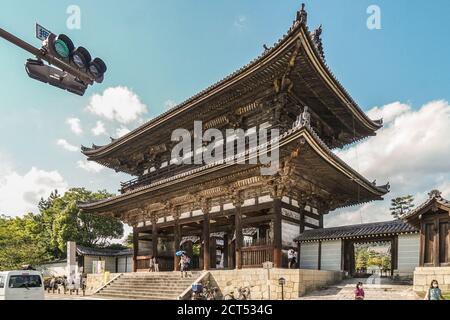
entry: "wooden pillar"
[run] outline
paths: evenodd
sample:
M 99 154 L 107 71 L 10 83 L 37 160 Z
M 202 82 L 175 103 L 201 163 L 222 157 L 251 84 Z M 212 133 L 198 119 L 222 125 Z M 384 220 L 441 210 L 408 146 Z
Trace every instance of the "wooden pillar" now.
M 273 220 L 273 226 L 274 228 L 273 233 L 274 237 L 273 250 L 273 262 L 275 268 L 282 268 L 282 226 L 281 203 L 281 199 L 274 199 L 273 204 L 273 213 L 275 216 Z
M 152 221 L 152 253 L 153 257 L 157 258 L 158 256 L 158 231 L 157 222 L 157 218 L 153 218 Z
M 319 241 L 318 246 L 318 270 L 321 270 L 322 260 L 322 243 L 323 242 Z
M 210 268 L 215 269 L 217 264 L 217 240 L 214 236 L 213 238 L 210 238 L 210 248 L 209 246 L 210 254 Z
M 223 239 L 224 244 L 223 249 L 223 266 L 225 269 L 228 268 L 229 250 L 228 238 L 228 234 L 226 233 L 225 232 Z
M 236 269 L 241 269 L 242 267 L 242 252 L 243 240 L 242 225 L 241 204 L 236 202 L 235 207 L 235 230 L 236 234 L 235 245 L 235 265 Z
M 203 266 L 204 270 L 209 270 L 210 268 L 210 219 L 209 212 L 204 212 L 203 229 Z
M 434 266 L 436 267 L 440 267 L 440 232 L 439 219 L 436 218 L 434 222 L 435 226 L 434 225 L 435 230 L 434 235 Z
M 139 243 L 139 239 L 138 241 L 139 233 L 136 227 L 133 227 L 133 272 L 137 272 L 137 258 L 139 251 L 139 247 L 138 249 Z
M 177 218 L 175 219 L 174 234 L 174 266 L 173 270 L 175 271 L 179 271 L 180 269 L 179 260 L 180 262 L 180 257 L 177 256 L 176 253 L 178 251 L 182 248 L 180 248 L 181 234 L 181 227 L 179 223 L 179 219 Z
M 425 230 L 424 225 L 421 221 L 420 226 L 420 248 L 419 252 L 420 252 L 419 262 L 419 266 L 422 267 L 424 266 L 425 256 L 425 240 L 426 242 L 425 235 Z

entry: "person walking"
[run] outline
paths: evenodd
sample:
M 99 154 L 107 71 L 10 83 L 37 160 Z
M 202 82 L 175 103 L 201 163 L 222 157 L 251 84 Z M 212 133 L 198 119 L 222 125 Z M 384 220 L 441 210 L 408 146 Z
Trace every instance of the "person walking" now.
M 288 252 L 288 268 L 291 269 L 296 267 L 296 255 L 297 255 L 294 249 L 291 248 Z
M 180 258 L 180 263 L 179 261 L 180 266 L 181 276 L 183 278 L 185 274 L 187 278 L 187 269 L 186 271 L 187 265 L 186 260 L 187 256 L 183 253 Z
M 149 272 L 155 272 L 155 261 L 154 256 L 151 256 L 149 262 Z
M 365 298 L 365 293 L 363 288 L 363 284 L 362 282 L 358 282 L 354 291 L 354 299 L 357 300 L 364 300 Z
M 424 300 L 445 300 L 445 298 L 443 297 L 441 289 L 439 287 L 438 281 L 436 280 L 432 280 L 432 281 L 426 295 Z

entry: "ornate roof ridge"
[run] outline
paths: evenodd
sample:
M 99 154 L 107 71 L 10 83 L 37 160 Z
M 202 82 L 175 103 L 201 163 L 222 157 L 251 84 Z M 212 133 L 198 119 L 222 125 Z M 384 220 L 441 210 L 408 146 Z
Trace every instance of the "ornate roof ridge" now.
M 270 47 L 264 46 L 265 50 L 258 56 L 243 66 L 204 89 L 175 106 L 171 108 L 138 127 L 127 134 L 117 139 L 112 140 L 110 144 L 101 147 L 89 149 L 89 148 L 82 149 L 82 153 L 88 156 L 95 153 L 99 150 L 109 147 L 133 135 L 154 123 L 164 118 L 177 110 L 179 110 L 193 102 L 197 99 L 217 88 L 219 88 L 223 84 L 255 66 L 268 56 L 269 56 L 279 48 L 281 44 L 291 37 L 293 34 L 298 33 L 304 30 L 311 47 L 322 66 L 336 84 L 339 90 L 341 90 L 347 99 L 352 108 L 362 115 L 368 122 L 373 124 L 376 129 L 383 127 L 379 120 L 371 120 L 353 99 L 328 66 L 323 56 L 319 51 L 309 31 L 307 24 L 307 15 L 304 4 L 302 4 L 302 9 L 297 12 L 297 16 L 289 30 Z
M 439 190 L 435 189 L 428 193 L 429 198 L 424 202 L 415 208 L 410 212 L 404 215 L 401 219 L 406 219 L 406 220 L 416 215 L 422 210 L 432 203 L 432 202 L 436 202 L 440 204 L 449 208 L 450 208 L 450 201 L 443 198 L 442 194 Z

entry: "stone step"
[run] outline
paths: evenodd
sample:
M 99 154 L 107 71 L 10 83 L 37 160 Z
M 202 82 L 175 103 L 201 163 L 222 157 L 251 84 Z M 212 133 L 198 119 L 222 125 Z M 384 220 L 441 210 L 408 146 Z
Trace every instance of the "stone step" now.
M 175 281 L 156 281 L 158 280 L 150 281 L 136 281 L 118 280 L 113 282 L 113 283 L 120 284 L 127 284 L 139 286 L 140 285 L 149 286 L 168 285 L 178 284 L 183 285 L 188 285 L 194 282 L 193 278 L 192 280 L 187 280 L 179 281 L 181 280 Z
M 136 290 L 157 291 L 163 291 L 170 290 L 183 291 L 189 287 L 191 286 L 175 286 L 165 287 L 161 286 L 157 287 L 143 287 L 145 286 L 140 287 L 123 285 L 124 286 L 111 285 L 103 289 L 104 290 L 108 289 L 115 290 Z
M 110 288 L 99 291 L 102 293 L 126 294 L 141 295 L 151 295 L 158 294 L 173 295 L 178 296 L 183 291 L 177 290 L 162 290 L 164 291 L 158 290 L 141 290 L 137 289 L 127 290 L 122 290 L 113 288 Z
M 103 294 L 99 294 L 97 295 L 102 297 L 121 298 L 127 299 L 146 300 L 174 300 L 179 296 L 177 295 L 169 295 L 161 293 L 162 294 L 144 295 L 139 294 L 118 293 L 107 293 L 107 292 Z

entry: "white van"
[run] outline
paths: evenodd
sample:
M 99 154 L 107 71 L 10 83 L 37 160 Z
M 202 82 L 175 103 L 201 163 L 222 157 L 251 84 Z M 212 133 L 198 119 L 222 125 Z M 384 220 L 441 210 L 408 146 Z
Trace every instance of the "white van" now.
M 37 271 L 12 271 L 0 272 L 0 300 L 45 300 L 45 294 L 44 285 L 41 273 Z

